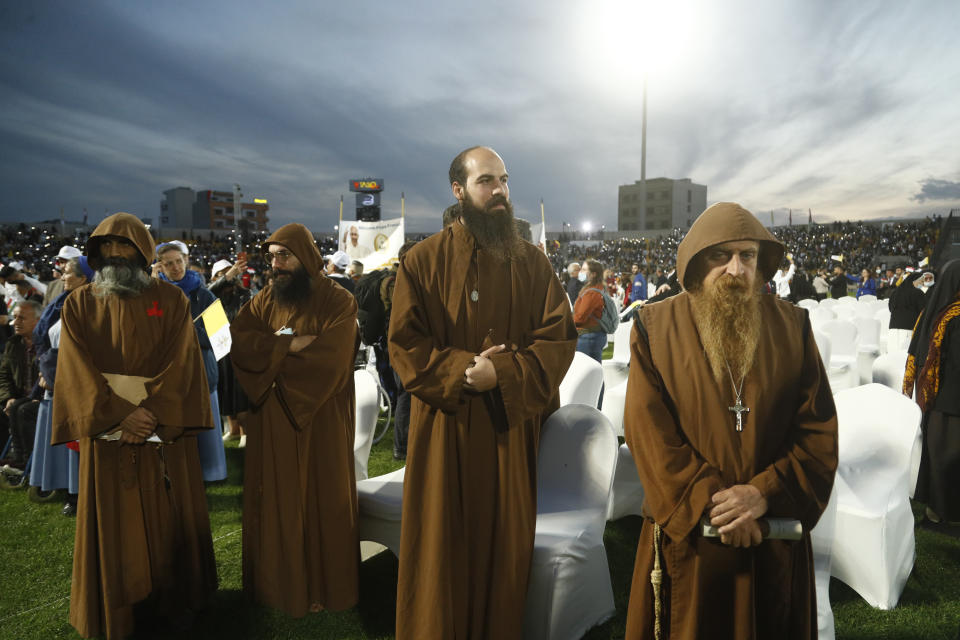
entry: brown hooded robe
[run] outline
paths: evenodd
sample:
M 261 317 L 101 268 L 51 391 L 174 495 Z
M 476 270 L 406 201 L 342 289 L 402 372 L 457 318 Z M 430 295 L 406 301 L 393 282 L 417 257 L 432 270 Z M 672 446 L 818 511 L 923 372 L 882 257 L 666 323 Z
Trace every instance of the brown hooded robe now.
M 231 327 L 233 346 L 231 357 L 237 378 L 253 404 L 247 426 L 243 521 L 243 580 L 245 593 L 257 601 L 300 618 L 315 603 L 336 611 L 351 607 L 358 601 L 359 560 L 358 515 L 353 447 L 355 430 L 353 362 L 358 342 L 355 298 L 322 274 L 322 259 L 306 226 L 290 223 L 277 230 L 263 245 L 281 244 L 294 254 L 312 278 L 311 296 L 296 309 L 279 305 L 273 286 L 267 287 L 241 308 Z M 297 336 L 318 336 L 309 346 L 297 353 L 288 352 L 293 335 L 274 335 L 284 326 L 294 329 Z
M 133 605 L 152 595 L 161 611 L 202 607 L 218 583 L 195 430 L 213 427 L 203 363 L 187 300 L 178 287 L 157 280 L 137 297 L 94 296 L 95 284 L 83 285 L 64 301 L 51 444 L 80 440 L 80 480 L 70 612 L 70 622 L 82 636 L 123 637 L 133 632 Z M 97 434 L 112 430 L 137 407 L 112 392 L 101 373 L 113 373 L 146 377 L 147 398 L 139 403 L 159 418 L 156 432 L 166 444 L 135 445 L 96 439 Z M 86 249 L 93 268 L 99 268 L 99 245 L 105 235 L 121 236 L 131 240 L 148 263 L 155 243 L 139 218 L 119 212 L 101 222 L 91 236 Z
M 734 394 L 729 380 L 716 381 L 701 347 L 688 292 L 643 308 L 631 336 L 632 354 L 624 421 L 626 438 L 646 492 L 644 512 L 662 526 L 663 610 L 663 638 L 815 638 L 817 634 L 814 574 L 809 534 L 829 499 L 837 462 L 837 422 L 833 399 L 805 311 L 771 295 L 761 295 L 762 328 L 756 359 L 743 384 L 743 403 L 749 407 L 741 434 L 735 431 Z M 734 548 L 700 535 L 699 521 L 715 492 L 736 484 L 753 484 L 768 500 L 767 516 L 800 519 L 805 532 L 799 542 L 767 540 L 752 548 Z M 678 277 L 686 289 L 691 283 L 690 262 L 696 254 L 713 245 L 734 240 L 757 240 L 761 244 L 756 280 L 771 278 L 784 249 L 748 211 L 729 203 L 716 204 L 701 214 L 678 250 Z M 654 638 L 654 597 L 649 575 L 654 565 L 654 528 L 648 520 L 641 531 L 631 591 L 626 638 Z
M 511 263 L 503 263 L 477 247 L 471 232 L 457 222 L 408 251 L 398 271 L 390 323 L 389 358 L 412 397 L 408 452 L 403 495 L 396 634 L 398 639 L 449 638 L 520 639 L 536 519 L 536 469 L 538 432 L 543 421 L 558 405 L 558 386 L 573 357 L 577 337 L 567 298 L 543 253 L 527 242 Z M 480 395 L 464 391 L 464 372 L 482 349 L 506 343 L 506 351 L 492 356 L 499 386 Z

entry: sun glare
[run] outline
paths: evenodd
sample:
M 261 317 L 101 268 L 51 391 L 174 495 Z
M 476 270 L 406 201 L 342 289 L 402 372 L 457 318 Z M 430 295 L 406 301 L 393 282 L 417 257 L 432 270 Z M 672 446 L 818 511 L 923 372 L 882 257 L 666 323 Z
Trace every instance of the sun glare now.
M 580 30 L 585 56 L 590 68 L 590 75 L 601 80 L 610 81 L 619 86 L 640 83 L 645 76 L 669 74 L 688 51 L 695 31 L 699 12 L 695 8 L 692 0 L 597 0 L 584 7 Z

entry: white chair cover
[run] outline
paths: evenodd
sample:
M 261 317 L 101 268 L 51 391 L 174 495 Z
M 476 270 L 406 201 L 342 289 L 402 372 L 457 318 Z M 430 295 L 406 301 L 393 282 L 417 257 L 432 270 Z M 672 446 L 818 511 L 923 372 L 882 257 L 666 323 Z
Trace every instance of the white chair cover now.
M 872 317 L 856 316 L 852 321 L 857 330 L 858 335 L 857 358 L 857 364 L 860 384 L 869 384 L 872 380 L 872 369 L 873 363 L 882 353 L 879 343 L 881 330 L 880 321 Z
M 888 610 L 896 605 L 914 563 L 914 518 L 909 501 L 917 476 L 921 438 L 920 429 L 921 410 L 912 400 L 882 385 L 871 384 L 835 393 L 839 424 L 839 461 L 834 490 L 837 495 L 837 514 L 831 573 L 861 595 L 872 606 Z
M 857 298 L 847 295 L 849 296 L 845 296 L 838 298 L 836 298 L 838 305 L 853 305 L 857 303 Z
M 821 300 L 819 304 L 820 308 L 830 309 L 832 310 L 839 302 L 839 300 L 834 298 L 826 298 Z
M 616 468 L 607 513 L 607 520 L 612 521 L 628 515 L 640 515 L 644 497 L 644 490 L 639 478 L 634 459 L 626 443 L 619 446 Z
M 816 309 L 810 310 L 809 315 L 812 325 L 816 328 L 836 319 L 837 315 L 831 309 L 821 307 Z
M 808 299 L 803 299 L 798 301 L 798 306 L 811 310 L 819 308 L 819 303 L 815 300 L 807 298 Z
M 379 414 L 379 392 L 376 380 L 370 372 L 364 369 L 354 370 L 355 395 L 356 399 L 355 422 L 355 434 L 354 451 L 356 480 L 362 480 L 368 478 L 368 463 L 377 421 Z
M 834 320 L 817 327 L 830 338 L 831 352 L 828 373 L 832 391 L 854 387 L 860 383 L 859 378 L 857 350 L 857 328 L 851 321 Z
M 538 510 L 535 543 L 528 587 L 523 636 L 528 640 L 572 640 L 580 638 L 592 627 L 605 621 L 616 612 L 603 538 L 608 502 L 617 456 L 617 440 L 609 423 L 598 410 L 589 406 L 569 405 L 560 408 L 550 416 L 542 427 L 538 457 Z
M 841 304 L 833 309 L 837 320 L 850 321 L 855 317 L 857 307 L 853 304 Z
M 887 346 L 887 352 L 908 351 L 913 334 L 912 330 L 898 329 L 888 329 Z
M 614 429 L 615 434 L 619 437 L 624 437 L 623 422 L 628 380 L 625 379 L 615 386 L 606 386 L 604 392 L 603 406 L 601 411 L 610 421 Z
M 872 302 L 867 302 L 859 301 L 854 307 L 855 317 L 873 317 L 876 312 L 876 308 Z
M 828 503 L 818 522 L 811 532 L 811 539 L 815 572 L 815 583 L 817 604 L 818 640 L 831 640 L 835 638 L 834 618 L 829 598 L 829 586 L 831 574 L 833 541 L 835 536 L 837 509 L 837 493 L 835 487 L 831 493 Z
M 881 384 L 901 393 L 903 380 L 908 353 L 906 350 L 889 352 L 882 355 L 874 361 L 872 369 L 872 382 Z
M 365 479 L 357 482 L 357 488 L 359 511 L 358 531 L 360 540 L 374 541 L 387 547 L 397 556 L 399 552 L 402 508 L 402 498 L 405 467 L 393 472 L 372 478 Z
M 583 353 L 577 351 L 571 364 L 559 386 L 559 395 L 560 405 L 581 404 L 596 407 L 598 403 L 601 387 L 603 383 L 603 369 L 600 363 Z
M 822 362 L 829 371 L 829 367 L 831 352 L 830 338 L 825 333 L 815 328 L 813 331 L 814 338 L 818 348 Z
M 628 376 L 630 356 L 630 338 L 633 322 L 621 322 L 614 336 L 614 344 L 612 358 L 602 361 L 604 385 L 606 389 L 610 389 L 625 381 Z
M 878 299 L 876 295 L 868 294 L 864 294 L 859 297 L 858 302 L 861 303 L 875 303 Z

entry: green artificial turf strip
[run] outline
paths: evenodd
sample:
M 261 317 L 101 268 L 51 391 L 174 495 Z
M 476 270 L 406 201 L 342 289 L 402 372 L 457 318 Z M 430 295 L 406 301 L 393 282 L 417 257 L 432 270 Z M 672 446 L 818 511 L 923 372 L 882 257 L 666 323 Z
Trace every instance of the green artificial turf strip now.
M 300 619 L 245 602 L 241 590 L 241 527 L 243 453 L 233 441 L 227 444 L 228 480 L 206 486 L 220 586 L 209 608 L 198 616 L 192 631 L 177 638 L 263 638 L 376 639 L 393 637 L 397 573 L 397 559 L 387 550 L 361 564 L 359 605 L 346 612 L 310 614 Z M 6 637 L 21 639 L 80 638 L 68 624 L 71 564 L 75 519 L 61 516 L 62 500 L 40 505 L 31 503 L 23 490 L 4 490 L 0 492 L 0 627 Z M 838 639 L 956 638 L 960 619 L 960 540 L 958 531 L 916 528 L 917 560 L 898 607 L 891 611 L 874 610 L 845 585 L 834 579 L 830 586 Z M 596 640 L 623 637 L 635 553 L 642 521 L 633 515 L 608 524 L 604 537 L 611 573 L 617 613 L 611 620 L 591 630 L 585 638 Z M 371 477 L 403 466 L 392 458 L 392 429 L 371 451 L 369 466 Z M 166 635 L 140 629 L 137 638 L 162 638 Z

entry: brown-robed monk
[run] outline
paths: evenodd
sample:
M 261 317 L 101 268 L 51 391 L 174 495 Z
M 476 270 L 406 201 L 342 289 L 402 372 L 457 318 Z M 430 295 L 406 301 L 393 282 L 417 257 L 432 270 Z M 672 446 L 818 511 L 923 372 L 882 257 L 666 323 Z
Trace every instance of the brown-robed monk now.
M 80 440 L 79 494 L 69 621 L 83 637 L 123 638 L 134 632 L 134 607 L 181 632 L 192 620 L 193 612 L 204 605 L 218 584 L 205 493 L 195 435 L 198 429 L 213 428 L 204 366 L 187 299 L 177 287 L 150 277 L 146 268 L 153 255 L 154 240 L 138 217 L 119 212 L 100 222 L 85 247 L 90 266 L 96 271 L 94 281 L 75 290 L 64 302 L 56 390 L 53 401 L 52 444 Z M 146 394 L 142 401 L 125 389 L 136 387 Z M 110 387 L 103 374 L 121 376 Z M 109 432 L 119 439 L 97 437 Z
M 243 581 L 245 593 L 257 601 L 297 617 L 322 609 L 340 610 L 353 606 L 358 600 L 359 545 L 357 499 L 353 450 L 355 423 L 353 363 L 358 343 L 355 297 L 322 274 L 323 261 L 306 226 L 290 223 L 275 231 L 262 245 L 267 261 L 274 269 L 275 281 L 242 307 L 231 326 L 233 345 L 231 356 L 236 376 L 253 405 L 247 425 L 243 518 Z
M 545 417 L 558 406 L 558 386 L 573 357 L 577 337 L 566 296 L 545 255 L 516 234 L 504 161 L 490 148 L 475 147 L 458 154 L 450 168 L 450 184 L 461 208 L 459 219 L 408 251 L 398 270 L 390 325 L 389 350 L 391 362 L 412 398 L 402 512 L 396 633 L 398 639 L 449 638 L 520 639 L 536 518 L 536 468 L 538 431 Z
M 631 338 L 632 354 L 624 421 L 626 438 L 645 490 L 644 524 L 638 546 L 627 621 L 627 639 L 654 638 L 658 620 L 661 638 L 813 638 L 817 636 L 814 572 L 809 534 L 828 502 L 837 463 L 837 421 L 833 398 L 805 310 L 759 291 L 782 260 L 783 247 L 747 210 L 730 202 L 710 206 L 695 222 L 678 249 L 677 272 L 684 293 L 640 309 Z M 778 517 L 800 520 L 804 532 L 800 541 L 763 540 L 759 518 Z M 651 576 L 658 555 L 663 573 L 660 615 L 656 611 Z M 701 516 L 719 529 L 720 537 L 701 536 Z

